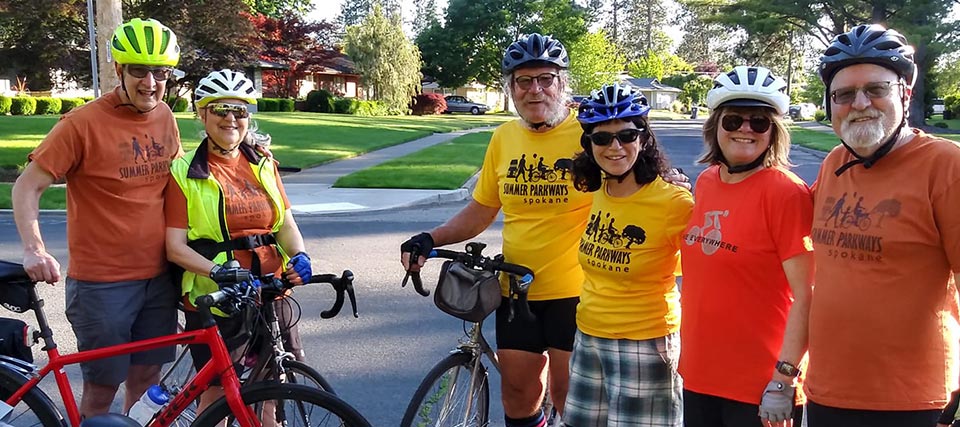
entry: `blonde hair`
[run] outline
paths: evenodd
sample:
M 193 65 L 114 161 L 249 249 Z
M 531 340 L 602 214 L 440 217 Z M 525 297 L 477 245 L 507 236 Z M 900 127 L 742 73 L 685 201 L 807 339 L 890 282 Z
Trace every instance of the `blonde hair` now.
M 721 164 L 724 158 L 718 142 L 718 134 L 721 116 L 728 111 L 754 114 L 759 113 L 771 120 L 771 131 L 770 144 L 764 155 L 763 166 L 786 168 L 793 166 L 789 161 L 789 154 L 791 141 L 790 134 L 782 120 L 772 108 L 758 107 L 720 107 L 713 110 L 703 126 L 704 151 L 698 159 L 697 163 L 710 165 Z

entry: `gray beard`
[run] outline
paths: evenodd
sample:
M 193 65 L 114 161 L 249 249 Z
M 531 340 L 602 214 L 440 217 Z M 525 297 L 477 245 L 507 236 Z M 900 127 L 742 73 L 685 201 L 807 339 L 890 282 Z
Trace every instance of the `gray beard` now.
M 844 141 L 853 148 L 869 148 L 872 146 L 877 145 L 883 142 L 887 136 L 884 131 L 883 118 L 870 125 L 859 125 L 849 122 L 844 122 L 841 126 L 841 136 Z
M 546 127 L 551 128 L 555 127 L 564 121 L 567 117 L 569 113 L 564 103 L 557 103 L 551 109 L 546 119 L 543 123 Z M 531 122 L 526 119 L 521 117 L 525 125 L 529 128 L 536 130 L 535 124 L 541 124 Z M 543 128 L 544 126 L 539 127 Z

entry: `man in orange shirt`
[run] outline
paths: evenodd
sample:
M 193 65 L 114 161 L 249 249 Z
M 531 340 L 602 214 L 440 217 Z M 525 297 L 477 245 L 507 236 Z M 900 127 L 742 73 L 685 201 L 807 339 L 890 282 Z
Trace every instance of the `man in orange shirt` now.
M 76 335 L 78 350 L 88 350 L 173 333 L 176 327 L 176 303 L 178 292 L 166 270 L 163 194 L 172 160 L 182 154 L 177 125 L 170 109 L 162 101 L 166 83 L 179 59 L 179 48 L 174 33 L 158 21 L 134 19 L 117 27 L 110 46 L 120 84 L 115 90 L 63 116 L 37 148 L 28 156 L 30 161 L 12 190 L 14 215 L 24 250 L 24 267 L 33 280 L 54 283 L 60 280 L 60 263 L 45 249 L 38 222 L 39 197 L 56 180 L 67 179 L 67 237 L 70 256 L 65 288 L 66 313 Z M 174 360 L 174 347 L 80 364 L 84 381 L 80 409 L 83 417 L 107 413 L 121 382 L 127 382 L 124 409 L 128 409 L 150 385 L 158 382 L 161 364 Z
M 836 37 L 822 56 L 819 72 L 826 86 L 828 114 L 842 143 L 824 159 L 815 188 L 813 235 L 816 272 L 809 324 L 809 366 L 805 385 L 808 401 L 809 427 L 852 426 L 935 426 L 951 391 L 958 388 L 958 329 L 958 294 L 953 278 L 960 270 L 960 144 L 910 128 L 905 121 L 917 72 L 913 48 L 899 32 L 876 25 L 862 25 Z

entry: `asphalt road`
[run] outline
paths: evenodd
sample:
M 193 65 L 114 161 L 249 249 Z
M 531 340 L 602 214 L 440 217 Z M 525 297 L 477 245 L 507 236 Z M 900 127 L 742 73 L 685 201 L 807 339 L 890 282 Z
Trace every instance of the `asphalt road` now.
M 465 201 L 386 212 L 319 216 L 301 216 L 297 218 L 313 261 L 314 273 L 354 271 L 360 318 L 355 319 L 345 311 L 335 319 L 321 320 L 318 313 L 332 305 L 333 291 L 321 285 L 296 289 L 296 298 L 303 308 L 300 327 L 309 361 L 330 381 L 340 396 L 359 410 L 375 426 L 396 426 L 421 377 L 454 346 L 462 335 L 462 322 L 442 313 L 434 307 L 432 299 L 419 296 L 413 289 L 400 287 L 403 271 L 399 263 L 399 244 L 411 235 L 438 225 L 458 211 Z M 701 151 L 700 124 L 693 122 L 655 122 L 652 127 L 674 163 L 694 179 L 703 168 L 693 163 Z M 63 284 L 55 286 L 41 285 L 41 292 L 62 353 L 75 350 L 73 335 L 63 315 Z M 66 266 L 65 215 L 43 213 L 41 227 L 49 249 Z M 11 213 L 2 213 L 0 217 L 0 259 L 19 261 L 22 255 Z M 810 184 L 814 180 L 821 156 L 794 150 L 795 171 Z M 487 254 L 499 253 L 502 219 L 476 239 L 488 244 Z M 440 262 L 429 264 L 423 276 L 429 290 L 435 283 Z M 491 416 L 494 425 L 500 425 L 502 414 L 499 404 L 493 404 Z M 491 402 L 499 402 L 498 377 L 493 373 Z M 79 369 L 75 367 L 68 370 L 76 390 L 80 384 Z M 22 318 L 35 325 L 31 318 L 5 311 L 1 316 Z M 492 323 L 486 328 L 488 341 L 494 342 Z M 34 352 L 39 364 L 45 359 L 36 346 Z M 53 384 L 51 377 L 43 385 L 50 390 Z

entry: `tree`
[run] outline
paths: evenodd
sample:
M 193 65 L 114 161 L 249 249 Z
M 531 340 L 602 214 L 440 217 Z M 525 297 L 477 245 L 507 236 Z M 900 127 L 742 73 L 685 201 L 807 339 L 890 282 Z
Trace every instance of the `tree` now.
M 436 0 L 414 0 L 414 17 L 411 23 L 413 34 L 418 35 L 429 26 L 440 23 L 438 22 Z
M 243 0 L 245 4 L 249 7 L 249 11 L 253 14 L 258 14 L 267 16 L 273 18 L 278 18 L 287 13 L 291 13 L 296 15 L 301 16 L 310 11 L 313 7 L 311 0 Z
M 289 10 L 278 18 L 272 18 L 262 15 L 256 15 L 251 17 L 263 47 L 259 54 L 260 59 L 280 63 L 288 66 L 288 70 L 279 70 L 263 73 L 263 90 L 265 94 L 281 97 L 296 97 L 299 93 L 300 82 L 306 75 L 309 68 L 326 63 L 334 54 L 332 45 L 328 44 L 329 35 L 335 31 L 335 24 L 325 21 L 318 22 L 306 21 Z
M 365 85 L 373 90 L 372 98 L 385 102 L 388 107 L 396 111 L 406 109 L 413 95 L 417 94 L 421 81 L 420 66 L 421 60 L 419 50 L 405 36 L 399 22 L 386 17 L 379 5 L 375 5 L 372 12 L 358 25 L 348 27 L 345 39 L 346 52 L 354 61 L 358 70 L 363 76 Z
M 939 90 L 936 96 L 943 98 L 952 94 L 960 94 L 960 54 L 955 53 L 950 55 L 945 55 L 935 69 L 936 73 L 936 86 Z
M 692 66 L 676 55 L 668 52 L 657 52 L 649 49 L 644 56 L 628 64 L 628 70 L 631 75 L 635 77 L 652 77 L 661 80 L 666 76 L 691 72 L 694 70 Z
M 373 6 L 380 6 L 385 16 L 392 18 L 400 19 L 401 13 L 400 0 L 345 0 L 341 5 L 341 13 L 338 18 L 338 22 L 344 30 L 348 27 L 360 24 L 373 10 Z
M 87 32 L 86 5 L 85 0 L 0 0 L 0 58 L 0 71 L 27 78 L 30 90 L 49 90 L 52 86 L 50 71 L 54 69 L 63 69 L 70 78 L 78 80 L 82 85 L 90 86 L 92 82 Z
M 825 93 L 825 87 L 819 76 L 817 71 L 815 68 L 807 72 L 806 79 L 806 85 L 799 92 L 800 101 L 812 103 L 818 106 L 818 107 L 823 105 Z
M 683 28 L 685 32 L 675 52 L 680 57 L 687 62 L 696 66 L 702 66 L 708 64 L 723 64 L 723 69 L 732 68 L 734 55 L 733 49 L 736 44 L 734 38 L 729 29 L 719 24 L 705 22 L 702 16 L 709 13 L 710 7 L 691 7 L 687 5 L 683 5 L 677 19 L 677 24 Z
M 572 80 L 571 88 L 575 94 L 585 94 L 604 85 L 615 81 L 619 72 L 623 70 L 623 63 L 618 57 L 615 46 L 610 42 L 603 30 L 587 34 L 569 47 L 569 54 L 573 59 L 570 65 L 570 72 Z
M 672 44 L 671 40 L 664 30 L 669 23 L 666 7 L 663 0 L 649 0 L 645 1 L 625 0 L 608 0 L 592 2 L 593 7 L 601 6 L 602 12 L 594 12 L 613 42 L 625 56 L 628 61 L 632 61 L 644 56 L 648 50 L 661 51 L 668 51 Z

